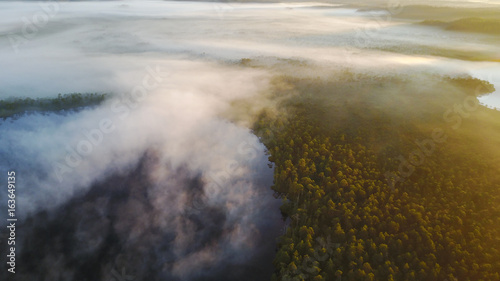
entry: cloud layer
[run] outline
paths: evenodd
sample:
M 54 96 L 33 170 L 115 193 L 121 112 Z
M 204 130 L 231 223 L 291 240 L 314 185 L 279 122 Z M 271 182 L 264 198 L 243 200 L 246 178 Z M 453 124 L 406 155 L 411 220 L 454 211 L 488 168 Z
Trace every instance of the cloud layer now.
M 266 97 L 272 77 L 284 70 L 299 75 L 327 77 L 344 70 L 380 76 L 407 73 L 469 74 L 497 79 L 489 74 L 499 68 L 498 63 L 464 61 L 440 55 L 467 50 L 478 54 L 499 52 L 498 46 L 486 35 L 454 33 L 417 25 L 398 17 L 400 7 L 386 7 L 376 10 L 360 10 L 351 7 L 317 3 L 263 4 L 173 2 L 63 2 L 51 1 L 42 3 L 0 2 L 0 97 L 44 97 L 73 92 L 110 92 L 113 96 L 101 106 L 69 114 L 30 115 L 14 120 L 0 121 L 0 173 L 15 169 L 17 175 L 18 253 L 18 280 L 118 280 L 117 275 L 131 275 L 137 280 L 262 280 L 270 276 L 275 241 L 281 225 L 277 202 L 271 195 L 272 174 L 263 146 L 247 127 L 252 121 L 251 113 L 268 104 Z M 249 108 L 241 112 L 233 106 L 243 99 Z M 4 211 L 7 193 L 1 192 L 0 206 Z M 244 57 L 253 59 L 245 68 L 240 62 Z M 7 243 L 1 243 L 0 252 L 6 252 Z M 4 223 L 7 215 L 0 211 L 0 218 Z

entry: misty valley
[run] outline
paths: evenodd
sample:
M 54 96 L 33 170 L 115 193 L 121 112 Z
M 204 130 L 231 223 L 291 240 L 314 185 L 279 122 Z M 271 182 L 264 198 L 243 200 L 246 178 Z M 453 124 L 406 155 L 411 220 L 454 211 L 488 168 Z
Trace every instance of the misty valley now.
M 2 187 L 0 191 L 0 242 L 1 280 L 65 280 L 272 281 L 419 280 L 454 281 L 500 280 L 500 32 L 500 1 L 396 1 L 341 0 L 317 2 L 282 1 L 230 2 L 178 1 L 0 1 L 0 168 Z

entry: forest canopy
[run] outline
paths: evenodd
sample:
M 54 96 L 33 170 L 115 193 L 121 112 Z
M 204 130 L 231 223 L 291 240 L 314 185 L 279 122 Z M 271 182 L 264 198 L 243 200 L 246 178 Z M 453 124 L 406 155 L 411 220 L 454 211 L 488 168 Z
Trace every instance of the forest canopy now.
M 500 213 L 498 153 L 491 153 L 498 144 L 499 112 L 478 105 L 476 97 L 494 90 L 491 84 L 477 79 L 429 76 L 427 86 L 415 87 L 417 79 L 409 80 L 403 75 L 396 77 L 357 76 L 346 79 L 301 78 L 286 75 L 276 78 L 274 96 L 279 102 L 279 111 L 263 110 L 254 126 L 254 130 L 268 148 L 269 160 L 275 164 L 274 185 L 275 196 L 282 199 L 281 211 L 288 227 L 279 240 L 273 280 L 500 280 Z M 436 131 L 440 131 L 439 138 L 432 138 Z M 287 96 L 281 88 L 294 93 Z M 398 179 L 395 183 L 388 174 Z

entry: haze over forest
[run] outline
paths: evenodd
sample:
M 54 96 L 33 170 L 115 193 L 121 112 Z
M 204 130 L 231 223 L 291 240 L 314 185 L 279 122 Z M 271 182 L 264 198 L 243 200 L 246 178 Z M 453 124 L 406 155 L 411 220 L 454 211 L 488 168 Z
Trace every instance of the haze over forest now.
M 5 266 L 0 272 L 1 280 L 119 280 L 224 280 L 500 280 L 500 111 L 500 1 L 339 1 L 316 2 L 296 1 L 279 2 L 129 1 L 0 1 L 0 173 L 16 172 L 16 274 L 8 272 L 8 188 L 0 192 L 0 260 Z

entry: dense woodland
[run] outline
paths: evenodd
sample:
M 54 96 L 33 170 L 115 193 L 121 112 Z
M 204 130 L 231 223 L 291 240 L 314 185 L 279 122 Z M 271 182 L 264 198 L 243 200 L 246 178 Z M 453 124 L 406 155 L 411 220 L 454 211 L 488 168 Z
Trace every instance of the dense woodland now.
M 273 190 L 276 196 L 282 198 L 281 212 L 288 225 L 286 232 L 279 238 L 277 254 L 274 263 L 276 270 L 272 280 L 494 280 L 500 280 L 500 185 L 498 157 L 494 149 L 497 145 L 500 113 L 480 106 L 475 107 L 460 125 L 442 117 L 449 105 L 462 104 L 469 97 L 491 91 L 491 85 L 472 78 L 440 78 L 428 83 L 429 87 L 413 88 L 405 78 L 373 78 L 365 77 L 342 83 L 322 80 L 284 76 L 275 81 L 280 111 L 263 110 L 253 128 L 268 149 L 270 159 L 275 165 Z M 422 160 L 411 159 L 415 170 L 407 176 L 398 171 L 402 154 L 408 160 L 409 154 L 416 149 L 415 140 L 426 139 L 435 128 L 444 128 L 446 141 L 429 148 Z M 395 171 L 402 179 L 393 185 L 387 177 L 387 173 Z M 370 97 L 383 93 L 387 96 L 396 91 L 398 96 L 374 100 Z M 286 98 L 284 91 L 296 92 Z M 476 122 L 483 122 L 480 130 Z
M 16 118 L 24 114 L 28 114 L 36 112 L 40 113 L 55 112 L 59 113 L 69 111 L 76 111 L 85 107 L 98 105 L 106 99 L 107 94 L 89 93 L 84 94 L 80 93 L 64 94 L 60 94 L 55 98 L 15 98 L 0 100 L 0 118 L 4 119 L 10 117 Z

